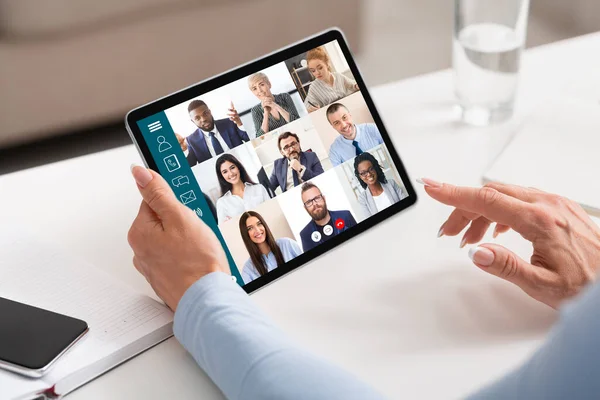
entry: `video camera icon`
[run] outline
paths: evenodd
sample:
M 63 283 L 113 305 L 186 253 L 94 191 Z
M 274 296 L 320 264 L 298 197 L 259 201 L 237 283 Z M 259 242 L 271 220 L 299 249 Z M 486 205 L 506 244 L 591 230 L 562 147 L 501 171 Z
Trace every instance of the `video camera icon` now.
M 178 187 L 184 185 L 189 184 L 189 179 L 187 176 L 183 176 L 181 175 L 172 179 L 172 185 L 176 187 Z

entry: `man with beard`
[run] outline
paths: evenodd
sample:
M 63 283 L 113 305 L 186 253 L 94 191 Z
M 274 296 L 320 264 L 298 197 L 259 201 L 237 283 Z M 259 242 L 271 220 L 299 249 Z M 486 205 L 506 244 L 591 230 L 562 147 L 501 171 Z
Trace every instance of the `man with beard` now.
M 302 184 L 301 193 L 303 203 L 306 210 L 312 219 L 300 233 L 304 253 L 309 250 L 324 242 L 330 238 L 356 225 L 356 221 L 349 210 L 334 211 L 328 210 L 325 197 L 317 186 L 310 182 Z
M 327 118 L 332 127 L 340 134 L 331 145 L 329 151 L 329 157 L 334 167 L 357 156 L 370 149 L 379 145 L 383 144 L 383 139 L 376 125 L 372 123 L 354 124 L 352 116 L 347 108 L 342 103 L 334 103 L 329 106 L 326 111 Z
M 283 157 L 279 159 L 275 160 L 273 171 L 270 178 L 270 184 L 273 191 L 280 187 L 283 192 L 294 187 L 319 175 L 324 172 L 323 168 L 316 154 L 312 152 L 305 152 L 301 149 L 299 137 L 295 134 L 291 132 L 283 132 L 278 139 L 278 144 L 279 150 Z
M 240 145 L 249 140 L 248 134 L 244 131 L 240 129 L 242 122 L 232 102 L 229 111 L 229 118 L 214 120 L 211 111 L 203 100 L 193 100 L 188 106 L 188 110 L 191 121 L 199 128 L 191 134 L 185 140 L 185 144 L 178 136 L 178 140 L 184 152 L 186 147 L 189 152 L 187 158 L 189 165 L 193 166 L 223 153 Z

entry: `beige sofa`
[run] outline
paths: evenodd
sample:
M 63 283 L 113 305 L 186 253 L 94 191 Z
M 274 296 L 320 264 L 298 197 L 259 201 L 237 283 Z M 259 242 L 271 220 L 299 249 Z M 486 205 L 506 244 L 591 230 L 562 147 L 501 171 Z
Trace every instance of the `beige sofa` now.
M 0 147 L 6 147 L 72 131 L 120 120 L 129 109 L 232 67 L 331 26 L 340 26 L 345 32 L 351 47 L 356 48 L 360 25 L 360 0 L 310 0 L 298 1 L 276 0 L 74 0 L 0 0 Z

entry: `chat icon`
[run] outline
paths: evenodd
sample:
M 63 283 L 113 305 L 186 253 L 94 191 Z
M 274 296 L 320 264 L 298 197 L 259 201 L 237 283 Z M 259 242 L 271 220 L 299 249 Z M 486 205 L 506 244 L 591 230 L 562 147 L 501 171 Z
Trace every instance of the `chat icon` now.
M 173 177 L 172 182 L 173 186 L 178 187 L 187 184 L 189 184 L 189 178 L 186 176 L 178 176 L 174 178 Z

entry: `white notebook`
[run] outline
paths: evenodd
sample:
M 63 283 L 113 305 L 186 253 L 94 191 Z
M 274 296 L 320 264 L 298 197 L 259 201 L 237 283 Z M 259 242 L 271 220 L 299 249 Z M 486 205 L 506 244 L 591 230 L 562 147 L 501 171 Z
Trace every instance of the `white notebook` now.
M 0 224 L 0 296 L 81 319 L 87 322 L 90 329 L 87 335 L 58 360 L 47 375 L 38 379 L 27 378 L 7 371 L 0 370 L 0 399 L 26 399 L 50 397 L 66 394 L 103 373 L 150 347 L 172 336 L 173 315 L 167 307 L 148 297 L 137 293 L 127 286 L 85 262 L 76 260 L 5 224 Z
M 576 96 L 572 92 L 548 102 L 531 115 L 483 177 L 483 182 L 499 182 L 537 188 L 546 191 L 562 195 L 578 202 L 590 214 L 600 217 L 600 91 L 597 96 Z

